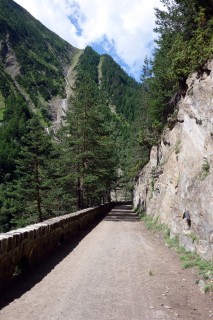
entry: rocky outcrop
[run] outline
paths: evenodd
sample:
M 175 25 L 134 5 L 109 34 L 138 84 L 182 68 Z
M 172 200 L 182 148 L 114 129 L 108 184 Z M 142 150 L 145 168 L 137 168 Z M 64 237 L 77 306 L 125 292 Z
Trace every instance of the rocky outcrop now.
M 184 98 L 182 98 L 177 107 L 177 112 L 175 116 L 175 125 L 169 125 L 163 134 L 160 145 L 152 148 L 149 162 L 139 175 L 135 183 L 134 196 L 134 207 L 145 211 L 150 215 L 159 216 L 159 219 L 170 227 L 172 235 L 179 235 L 180 244 L 190 251 L 196 251 L 205 259 L 213 259 L 213 61 L 209 61 L 201 72 L 192 74 L 187 81 L 188 89 Z M 185 211 L 189 212 L 190 221 L 182 216 Z M 170 121 L 174 124 L 174 118 Z
M 70 98 L 73 92 L 73 88 L 76 80 L 77 72 L 76 67 L 79 61 L 80 56 L 82 55 L 84 51 L 79 49 L 76 49 L 74 54 L 73 55 L 71 63 L 67 69 L 67 71 L 65 77 L 66 85 L 65 89 L 66 93 L 66 97 L 67 98 L 63 99 L 57 97 L 48 102 L 52 119 L 52 128 L 54 132 L 58 130 L 63 122 L 63 118 L 65 117 L 68 110 L 70 106 Z
M 4 64 L 5 70 L 13 79 L 20 74 L 20 71 L 21 67 L 19 64 L 14 51 L 10 45 L 9 39 L 9 35 L 7 35 L 6 40 L 6 42 L 2 49 L 2 40 L 0 46 L 0 50 L 4 50 L 5 54 L 5 59 Z

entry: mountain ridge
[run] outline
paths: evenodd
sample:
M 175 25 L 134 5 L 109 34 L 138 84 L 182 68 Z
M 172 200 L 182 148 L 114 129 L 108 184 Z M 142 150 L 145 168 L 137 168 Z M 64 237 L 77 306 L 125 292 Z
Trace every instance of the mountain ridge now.
M 12 0 L 9 1 L 1 0 L 0 5 L 0 24 L 2 32 L 0 36 L 0 70 L 2 78 L 7 78 L 9 88 L 13 82 L 13 89 L 23 95 L 28 104 L 34 111 L 38 112 L 45 122 L 48 120 L 53 121 L 57 121 L 57 110 L 55 110 L 55 100 L 59 101 L 65 99 L 69 99 L 70 90 L 68 90 L 68 97 L 66 91 L 68 70 L 71 68 L 72 61 L 76 55 L 82 51 L 76 48 L 61 38 L 55 33 L 49 30 L 24 9 Z M 120 68 L 119 73 L 122 73 L 122 78 L 131 79 L 110 57 L 113 67 Z M 3 117 L 3 110 L 7 105 L 6 100 L 1 106 L 1 120 Z M 113 94 L 113 88 L 111 93 L 107 92 L 108 98 L 112 99 Z M 2 101 L 10 95 L 3 92 L 3 96 Z M 74 79 L 71 79 L 71 86 L 74 86 Z M 99 60 L 101 56 L 96 52 L 97 59 Z M 91 71 L 98 73 L 98 63 L 97 70 Z M 72 76 L 76 77 L 76 70 Z M 86 64 L 90 69 L 90 63 Z M 134 81 L 137 87 L 136 83 L 132 78 L 132 84 Z M 84 56 L 85 48 L 83 52 Z
M 131 127 L 137 106 L 137 91 L 140 85 L 133 79 L 110 57 L 106 55 L 102 56 L 88 46 L 83 51 L 74 47 L 49 30 L 13 1 L 0 0 L 0 25 L 2 29 L 0 36 L 0 230 L 7 231 L 14 227 L 21 226 L 92 205 L 98 205 L 110 198 L 110 192 L 120 186 L 119 169 L 124 168 L 131 157 L 128 139 L 131 133 Z

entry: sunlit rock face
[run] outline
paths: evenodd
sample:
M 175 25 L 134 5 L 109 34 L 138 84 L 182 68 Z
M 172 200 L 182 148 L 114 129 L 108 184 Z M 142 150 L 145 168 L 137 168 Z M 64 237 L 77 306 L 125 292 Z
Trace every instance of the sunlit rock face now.
M 213 61 L 209 61 L 206 65 L 201 74 L 195 73 L 190 76 L 187 81 L 188 89 L 186 95 L 178 104 L 178 112 L 176 122 L 174 126 L 169 126 L 162 135 L 161 144 L 157 147 L 152 148 L 149 162 L 139 175 L 135 184 L 134 195 L 134 207 L 139 208 L 145 211 L 150 215 L 159 216 L 159 220 L 169 226 L 171 230 L 171 234 L 179 236 L 180 244 L 184 246 L 189 250 L 196 251 L 203 257 L 207 259 L 211 259 L 213 254 Z M 183 214 L 187 209 L 190 215 L 191 225 L 183 218 Z

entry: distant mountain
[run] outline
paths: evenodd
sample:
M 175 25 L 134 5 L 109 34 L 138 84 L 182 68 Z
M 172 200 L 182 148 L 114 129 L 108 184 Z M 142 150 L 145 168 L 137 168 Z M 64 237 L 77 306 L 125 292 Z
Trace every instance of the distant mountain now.
M 50 100 L 57 95 L 62 97 L 66 97 L 65 88 L 65 77 L 68 66 L 73 55 L 77 50 L 58 36 L 50 31 L 34 18 L 25 10 L 12 0 L 0 0 L 0 66 L 1 118 L 3 111 L 10 102 L 10 97 L 16 92 L 21 94 L 32 108 L 38 108 L 45 114 L 46 101 Z
M 133 78 L 129 77 L 119 65 L 113 60 L 111 56 L 107 55 L 103 55 L 101 58 L 102 64 L 102 75 L 101 84 L 112 104 L 116 107 L 116 111 L 124 116 L 128 120 L 132 121 L 135 117 L 135 113 L 138 102 L 137 100 L 137 96 L 139 85 Z
M 137 104 L 137 93 L 139 88 L 139 84 L 132 78 L 113 60 L 111 56 L 104 54 L 105 55 L 100 55 L 94 51 L 91 47 L 86 47 L 78 62 L 77 70 L 83 70 L 83 72 L 89 72 L 91 76 L 96 83 L 100 90 L 102 90 L 106 100 L 113 112 L 123 115 L 126 120 L 131 122 L 134 119 L 135 111 Z
M 56 136 L 66 114 L 73 110 L 77 113 L 76 104 L 76 91 L 81 106 L 87 107 L 90 97 L 95 102 L 89 105 L 96 110 L 93 114 L 94 119 L 90 119 L 90 132 L 93 137 L 97 132 L 97 125 L 94 125 L 95 119 L 99 117 L 100 123 L 104 121 L 107 129 L 104 134 L 99 136 L 100 142 L 104 135 L 109 135 L 113 146 L 112 150 L 116 150 L 116 167 L 123 173 L 131 157 L 130 145 L 131 128 L 133 124 L 138 104 L 138 94 L 139 84 L 133 79 L 108 55 L 100 55 L 90 47 L 81 50 L 74 47 L 49 30 L 33 17 L 24 9 L 12 0 L 0 0 L 0 222 L 2 217 L 8 221 L 12 219 L 13 213 L 10 196 L 10 184 L 21 177 L 17 169 L 23 144 L 27 139 L 30 131 L 29 124 L 34 116 L 43 127 L 45 137 L 49 131 L 48 137 L 54 142 L 59 141 Z M 105 158 L 101 152 L 103 163 L 112 156 L 110 151 Z M 106 170 L 112 180 L 110 165 Z M 91 145 L 90 153 L 96 147 Z M 90 85 L 91 93 L 86 89 Z M 90 173 L 94 176 L 94 167 Z M 93 159 L 102 158 L 98 156 Z M 78 93 L 82 90 L 82 95 Z
M 64 112 L 67 108 L 67 100 L 71 93 L 78 71 L 77 64 L 83 64 L 92 77 L 96 77 L 97 85 L 101 86 L 106 95 L 106 97 L 116 112 L 121 113 L 130 121 L 134 116 L 134 103 L 138 84 L 124 72 L 121 68 L 111 57 L 106 55 L 102 56 L 98 55 L 92 48 L 87 48 L 84 52 L 74 47 L 49 30 L 33 17 L 24 9 L 12 0 L 0 0 L 0 111 L 0 120 L 3 120 L 4 111 L 21 96 L 26 101 L 29 108 L 39 114 L 48 126 L 53 122 L 59 122 Z M 89 60 L 94 58 L 94 62 Z

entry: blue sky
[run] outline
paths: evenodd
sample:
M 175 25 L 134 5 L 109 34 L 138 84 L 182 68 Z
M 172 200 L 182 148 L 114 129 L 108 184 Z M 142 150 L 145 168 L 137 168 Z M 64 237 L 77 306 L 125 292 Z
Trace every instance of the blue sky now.
M 146 55 L 151 57 L 154 44 L 154 39 L 156 36 L 153 32 L 155 22 L 154 7 L 161 7 L 160 0 L 65 0 L 14 0 L 18 3 L 51 30 L 55 32 L 74 46 L 81 49 L 88 45 L 92 46 L 97 52 L 110 54 L 124 69 L 127 72 L 137 80 L 139 80 L 144 59 Z

